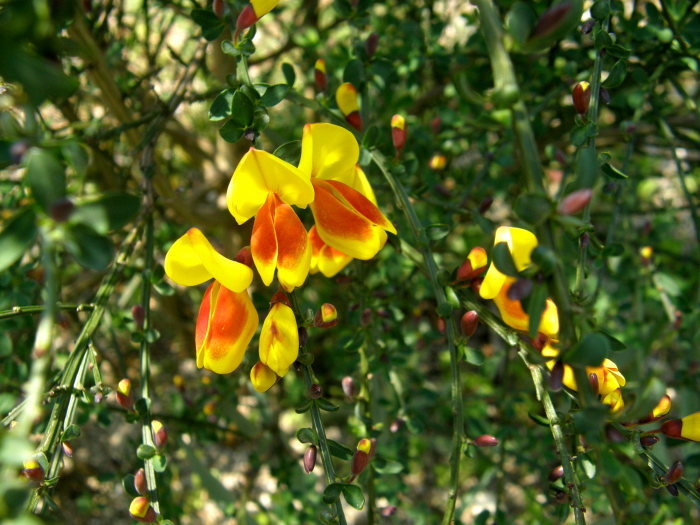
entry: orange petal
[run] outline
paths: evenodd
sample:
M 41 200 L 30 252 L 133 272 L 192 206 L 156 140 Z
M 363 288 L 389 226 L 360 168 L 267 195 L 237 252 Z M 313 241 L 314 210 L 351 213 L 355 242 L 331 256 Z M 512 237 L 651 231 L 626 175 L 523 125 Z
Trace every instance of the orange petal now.
M 296 287 L 301 286 L 306 279 L 309 271 L 311 255 L 311 248 L 308 241 L 306 229 L 293 210 L 289 205 L 280 203 L 275 210 L 274 224 L 278 247 L 277 267 L 279 281 L 286 291 L 290 292 Z
M 247 292 L 235 293 L 222 286 L 219 282 L 214 281 L 207 290 L 202 301 L 197 319 L 195 335 L 197 366 L 221 374 L 231 373 L 241 364 L 246 347 L 255 333 L 258 323 L 258 315 Z
M 339 194 L 345 199 L 352 208 L 376 225 L 384 229 L 393 234 L 397 233 L 393 225 L 369 199 L 356 190 L 341 182 L 330 180 L 326 182 Z
M 255 217 L 251 238 L 251 252 L 254 263 L 260 275 L 263 282 L 266 286 L 270 285 L 273 279 L 278 257 L 278 243 L 275 228 L 274 219 L 276 196 L 270 193 L 265 203 L 260 209 Z
M 321 272 L 326 277 L 333 277 L 352 261 L 351 257 L 325 244 L 318 234 L 315 225 L 308 232 L 309 241 L 312 250 L 311 261 L 311 273 Z

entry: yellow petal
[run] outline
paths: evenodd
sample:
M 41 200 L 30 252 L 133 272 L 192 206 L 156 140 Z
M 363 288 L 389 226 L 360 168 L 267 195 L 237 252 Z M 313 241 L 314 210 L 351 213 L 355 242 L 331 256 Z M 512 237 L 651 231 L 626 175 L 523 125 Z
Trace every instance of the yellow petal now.
M 329 180 L 338 180 L 347 184 L 355 178 L 355 167 L 359 157 L 359 146 L 353 134 L 345 128 L 336 125 L 325 123 L 306 124 L 303 131 L 301 156 L 299 164 L 299 170 L 311 177 Z
M 213 278 L 233 292 L 240 292 L 244 290 L 251 284 L 253 276 L 252 270 L 248 266 L 226 258 L 217 252 L 211 245 L 201 231 L 196 228 L 191 228 L 171 246 L 165 257 L 164 266 L 166 275 L 176 283 L 185 286 L 194 286 Z
M 298 355 L 299 344 L 297 323 L 293 311 L 289 306 L 278 302 L 272 306 L 262 326 L 259 343 L 259 353 L 260 361 L 266 365 L 279 376 L 284 376 L 291 365 L 296 359 Z
M 338 87 L 336 91 L 336 102 L 342 114 L 346 116 L 356 111 L 359 111 L 358 96 L 356 88 L 351 83 L 345 82 Z
M 610 406 L 610 412 L 614 413 L 618 412 L 624 408 L 624 403 L 620 388 L 613 391 L 602 397 L 601 402 Z
M 700 412 L 696 412 L 694 413 L 682 418 L 681 437 L 688 440 L 696 441 L 700 441 Z
M 309 176 L 295 167 L 267 152 L 251 148 L 240 161 L 229 184 L 226 197 L 228 209 L 237 222 L 241 224 L 255 215 L 265 202 L 269 193 L 275 193 L 285 203 L 303 208 L 307 206 L 314 198 L 313 188 L 310 183 Z
M 272 10 L 279 2 L 279 0 L 250 0 L 250 4 L 252 5 L 254 11 L 257 18 L 260 18 Z
M 264 392 L 270 389 L 276 382 L 278 378 L 277 374 L 264 364 L 261 362 L 257 362 L 252 368 L 250 374 L 250 378 L 254 388 L 258 392 Z
M 334 276 L 352 261 L 351 257 L 325 244 L 318 234 L 315 225 L 308 232 L 309 243 L 312 251 L 310 267 L 311 273 L 321 272 L 324 276 L 329 278 Z

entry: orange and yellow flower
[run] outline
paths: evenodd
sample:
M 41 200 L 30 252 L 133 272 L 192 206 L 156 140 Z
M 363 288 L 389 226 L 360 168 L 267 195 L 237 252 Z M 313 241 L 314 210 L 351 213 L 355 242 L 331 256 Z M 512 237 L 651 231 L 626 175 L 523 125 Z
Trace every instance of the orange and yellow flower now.
M 326 244 L 320 237 L 317 232 L 316 227 L 312 226 L 308 233 L 311 247 L 311 255 L 310 272 L 314 274 L 319 272 L 326 277 L 330 278 L 336 275 L 352 261 L 352 257 L 348 256 Z

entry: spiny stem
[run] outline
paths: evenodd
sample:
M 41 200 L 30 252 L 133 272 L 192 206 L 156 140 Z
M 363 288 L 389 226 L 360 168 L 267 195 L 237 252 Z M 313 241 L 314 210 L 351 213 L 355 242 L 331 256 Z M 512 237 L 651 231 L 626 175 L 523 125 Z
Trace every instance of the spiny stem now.
M 0 311 L 0 320 L 2 320 L 24 315 L 28 315 L 36 313 L 44 313 L 47 307 L 46 305 L 29 305 L 25 306 L 15 306 L 6 310 Z M 93 310 L 94 305 L 90 303 L 78 304 L 70 304 L 56 303 L 56 310 L 62 310 L 80 312 Z
M 421 224 L 405 190 L 385 166 L 384 160 L 379 152 L 373 151 L 371 155 L 373 160 L 388 182 L 407 219 L 415 238 L 424 261 L 425 266 L 437 304 L 438 315 L 445 320 L 446 328 L 446 337 L 450 357 L 451 379 L 451 391 L 453 422 L 452 452 L 450 459 L 450 485 L 447 502 L 442 521 L 443 525 L 449 525 L 453 520 L 459 486 L 459 475 L 462 451 L 464 424 L 461 383 L 457 342 L 457 329 L 451 307 L 447 301 L 445 292 L 438 280 L 438 271 L 425 230 Z

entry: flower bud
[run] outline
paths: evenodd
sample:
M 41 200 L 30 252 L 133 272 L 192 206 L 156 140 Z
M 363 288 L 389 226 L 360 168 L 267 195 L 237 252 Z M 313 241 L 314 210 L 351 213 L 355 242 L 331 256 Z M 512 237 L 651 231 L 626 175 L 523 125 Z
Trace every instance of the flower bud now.
M 489 447 L 498 446 L 499 441 L 495 436 L 485 434 L 478 437 L 473 440 L 473 444 L 478 447 Z
M 653 248 L 650 246 L 643 246 L 639 251 L 640 256 L 642 264 L 646 266 L 647 265 L 651 262 L 653 255 Z
M 598 395 L 600 391 L 600 388 L 598 376 L 596 373 L 590 373 L 588 377 L 589 382 L 591 389 L 592 392 L 596 395 Z
M 44 471 L 40 464 L 34 459 L 30 459 L 23 462 L 23 466 L 22 475 L 28 479 L 35 482 L 39 483 L 44 480 Z
M 674 497 L 677 497 L 679 493 L 677 486 L 674 484 L 672 485 L 666 485 L 665 487 L 668 492 Z
M 351 472 L 352 474 L 351 481 L 355 479 L 366 467 L 369 462 L 370 454 L 372 451 L 372 443 L 369 439 L 365 438 L 359 441 L 355 452 L 351 461 Z
M 650 447 L 657 443 L 659 440 L 659 438 L 655 436 L 651 435 L 645 435 L 640 437 L 640 444 L 645 447 Z
M 145 319 L 145 312 L 143 306 L 140 304 L 138 304 L 133 306 L 131 310 L 132 318 L 136 326 L 139 330 L 143 328 Z
M 153 435 L 153 439 L 155 447 L 160 450 L 166 445 L 168 436 L 167 431 L 163 424 L 157 420 L 152 420 L 151 425 Z
M 325 60 L 321 58 L 316 60 L 314 67 L 314 78 L 316 90 L 319 92 L 324 92 L 327 87 L 327 82 L 326 67 Z
M 308 396 L 312 399 L 319 399 L 322 395 L 323 393 L 322 388 L 319 384 L 313 383 L 309 388 L 308 392 Z
M 365 50 L 367 54 L 368 58 L 372 58 L 376 52 L 378 45 L 379 40 L 379 36 L 376 32 L 372 32 L 369 36 L 366 41 L 365 46 Z
M 63 452 L 68 458 L 72 458 L 73 454 L 73 450 L 72 446 L 69 441 L 66 441 L 62 442 L 62 448 Z
M 303 464 L 304 469 L 307 474 L 311 473 L 314 469 L 316 463 L 317 455 L 317 447 L 314 445 L 310 445 L 304 453 Z
M 560 203 L 557 209 L 559 214 L 567 216 L 578 214 L 590 203 L 592 196 L 592 189 L 582 189 L 573 192 L 566 196 Z
M 117 401 L 121 407 L 127 410 L 132 410 L 133 406 L 133 399 L 131 385 L 131 381 L 126 378 L 121 380 L 120 380 L 117 386 L 116 397 Z
M 445 169 L 447 162 L 446 157 L 443 155 L 438 153 L 433 155 L 429 161 L 429 168 L 435 171 L 440 171 Z
M 668 484 L 673 484 L 677 482 L 683 477 L 684 467 L 681 461 L 677 460 L 671 465 L 667 471 L 662 477 L 661 480 Z
M 334 305 L 329 303 L 324 303 L 317 312 L 314 319 L 314 326 L 321 328 L 329 328 L 335 326 L 337 323 L 337 311 Z
M 341 383 L 342 389 L 344 393 L 347 397 L 352 398 L 356 395 L 356 386 L 354 380 L 351 376 L 346 376 L 342 378 Z
M 553 482 L 563 477 L 564 475 L 564 470 L 562 465 L 558 465 L 558 466 L 551 470 L 548 477 L 551 482 Z
M 134 488 L 139 495 L 145 496 L 148 492 L 146 476 L 144 468 L 139 468 L 134 475 Z
M 485 249 L 477 246 L 471 249 L 466 259 L 458 269 L 456 273 L 456 281 L 458 282 L 469 281 L 481 275 L 485 272 L 487 267 L 488 257 Z
M 156 521 L 156 515 L 147 497 L 139 496 L 133 499 L 129 507 L 129 512 L 132 518 L 139 522 L 148 523 L 152 523 Z
M 392 141 L 398 155 L 400 154 L 405 145 L 407 134 L 405 119 L 402 115 L 396 114 L 391 119 L 391 125 Z
M 221 19 L 224 15 L 224 0 L 214 0 L 212 6 L 212 10 L 217 17 Z
M 591 85 L 586 81 L 581 81 L 575 85 L 572 91 L 572 97 L 574 106 L 576 111 L 580 116 L 587 112 L 589 106 L 591 95 Z
M 435 134 L 437 134 L 440 132 L 442 123 L 440 118 L 441 117 L 437 116 L 432 119 L 430 124 L 432 132 Z
M 239 37 L 240 32 L 250 27 L 256 23 L 258 19 L 256 15 L 252 5 L 246 5 L 237 18 L 236 23 L 236 29 L 234 37 L 234 42 Z
M 478 326 L 479 320 L 479 314 L 473 310 L 465 313 L 461 318 L 460 323 L 460 327 L 463 334 L 468 338 L 472 336 L 475 332 Z
M 358 93 L 355 87 L 351 83 L 345 82 L 338 87 L 336 91 L 336 104 L 348 123 L 358 131 L 362 131 L 362 120 L 359 111 Z
M 674 419 L 664 422 L 661 427 L 661 432 L 667 436 L 677 439 L 700 442 L 700 412 L 696 412 L 681 419 Z
M 380 513 L 382 517 L 391 517 L 396 512 L 397 508 L 397 507 L 393 505 L 389 505 L 381 509 Z

